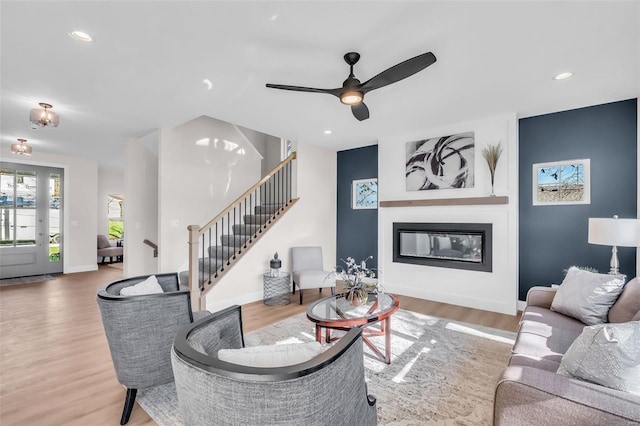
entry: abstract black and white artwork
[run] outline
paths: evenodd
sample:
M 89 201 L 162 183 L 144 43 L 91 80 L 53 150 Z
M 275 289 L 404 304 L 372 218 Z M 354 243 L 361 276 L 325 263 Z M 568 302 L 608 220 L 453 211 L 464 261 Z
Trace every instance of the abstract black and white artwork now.
M 469 188 L 474 187 L 474 132 L 468 132 L 459 134 L 410 142 L 406 143 L 406 191 L 460 188 Z

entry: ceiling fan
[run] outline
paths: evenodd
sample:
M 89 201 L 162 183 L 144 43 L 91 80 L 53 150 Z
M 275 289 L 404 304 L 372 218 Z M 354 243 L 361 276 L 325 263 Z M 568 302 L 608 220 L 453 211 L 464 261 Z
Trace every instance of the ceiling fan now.
M 353 114 L 360 122 L 369 118 L 369 111 L 363 100 L 366 93 L 373 90 L 395 83 L 408 77 L 422 70 L 436 62 L 436 58 L 432 52 L 425 53 L 404 61 L 389 68 L 363 83 L 354 76 L 353 69 L 354 65 L 360 60 L 360 54 L 356 52 L 349 52 L 344 55 L 344 60 L 350 67 L 350 73 L 347 79 L 343 83 L 342 88 L 326 89 L 274 84 L 265 84 L 269 88 L 305 92 L 326 93 L 338 97 L 343 104 L 350 105 Z

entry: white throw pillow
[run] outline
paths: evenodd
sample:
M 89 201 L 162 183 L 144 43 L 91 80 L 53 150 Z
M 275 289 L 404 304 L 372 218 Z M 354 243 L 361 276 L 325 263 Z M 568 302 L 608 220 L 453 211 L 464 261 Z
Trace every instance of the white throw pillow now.
M 600 274 L 582 270 L 575 267 L 570 267 L 562 283 L 558 288 L 551 306 L 552 310 L 576 319 L 588 325 L 593 325 L 607 322 L 608 311 L 615 302 L 622 291 L 625 283 L 625 275 Z
M 263 368 L 288 366 L 305 362 L 322 353 L 323 349 L 321 344 L 317 342 L 268 345 L 257 346 L 238 349 L 222 349 L 218 351 L 218 358 L 223 361 L 236 364 L 253 367 L 263 367 Z
M 558 373 L 567 376 L 578 378 L 610 388 L 640 395 L 640 320 L 626 323 L 596 325 L 584 328 L 582 333 L 572 344 L 562 358 Z
M 122 288 L 119 295 L 128 296 L 162 293 L 163 291 L 162 287 L 159 284 L 155 275 L 152 275 L 145 280 L 135 285 Z

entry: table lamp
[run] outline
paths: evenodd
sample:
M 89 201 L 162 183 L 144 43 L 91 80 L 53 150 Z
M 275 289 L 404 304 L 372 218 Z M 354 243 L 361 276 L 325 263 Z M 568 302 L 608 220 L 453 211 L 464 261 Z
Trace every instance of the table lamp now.
M 588 238 L 588 242 L 592 244 L 605 245 L 612 246 L 612 254 L 609 274 L 619 274 L 619 261 L 617 255 L 617 246 L 636 247 L 640 247 L 640 219 L 620 219 L 617 214 L 611 218 L 589 218 Z

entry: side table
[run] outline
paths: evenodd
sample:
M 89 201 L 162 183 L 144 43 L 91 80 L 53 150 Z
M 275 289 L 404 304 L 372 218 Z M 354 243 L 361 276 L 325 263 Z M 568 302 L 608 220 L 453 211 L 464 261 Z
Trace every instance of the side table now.
M 280 272 L 278 277 L 274 277 L 267 273 L 263 274 L 264 300 L 264 304 L 272 306 L 277 305 L 288 305 L 290 302 L 290 293 L 291 289 L 290 282 L 290 274 L 286 272 Z

